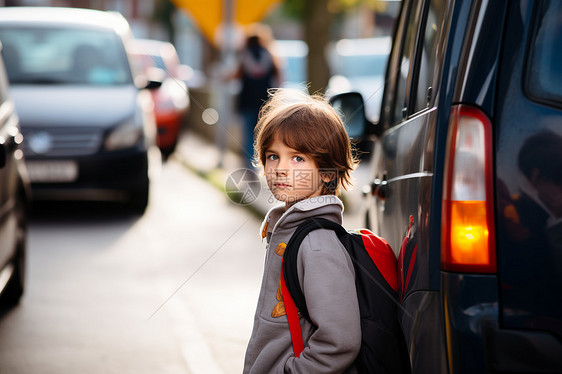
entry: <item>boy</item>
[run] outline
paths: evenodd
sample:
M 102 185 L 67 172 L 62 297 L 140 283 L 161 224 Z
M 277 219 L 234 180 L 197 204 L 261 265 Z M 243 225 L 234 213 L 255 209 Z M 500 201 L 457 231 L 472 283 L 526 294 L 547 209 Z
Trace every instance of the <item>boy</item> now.
M 277 200 L 286 204 L 274 208 L 266 215 L 262 228 L 262 237 L 267 240 L 264 274 L 251 338 L 246 353 L 244 373 L 353 373 L 355 368 L 350 367 L 358 354 L 361 343 L 361 329 L 353 265 L 345 249 L 333 231 L 320 229 L 311 232 L 302 243 L 298 258 L 298 275 L 307 303 L 309 313 L 314 325 L 303 318 L 300 319 L 305 348 L 299 358 L 294 355 L 280 284 L 281 262 L 286 244 L 299 224 L 313 217 L 322 217 L 342 224 L 343 205 L 336 195 L 339 189 L 350 185 L 350 174 L 356 163 L 352 156 L 350 142 L 340 118 L 331 106 L 321 98 L 290 90 L 277 90 L 263 108 L 256 129 L 255 158 L 263 165 L 268 186 Z

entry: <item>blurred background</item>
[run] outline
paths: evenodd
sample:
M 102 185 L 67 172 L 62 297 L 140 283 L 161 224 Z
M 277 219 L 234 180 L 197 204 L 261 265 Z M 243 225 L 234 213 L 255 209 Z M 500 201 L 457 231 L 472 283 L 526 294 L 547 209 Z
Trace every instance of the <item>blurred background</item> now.
M 208 126 L 202 118 L 203 110 L 217 106 L 221 92 L 213 92 L 213 80 L 220 72 L 233 67 L 234 54 L 243 46 L 243 27 L 258 21 L 270 26 L 277 45 L 272 48 L 278 56 L 283 70 L 284 86 L 292 87 L 307 85 L 309 92 L 325 92 L 329 95 L 345 91 L 360 91 L 367 102 L 368 115 L 373 121 L 378 118 L 378 102 L 383 93 L 376 89 L 381 87 L 394 21 L 400 6 L 400 1 L 366 0 L 262 0 L 256 1 L 216 0 L 210 1 L 178 0 L 1 0 L 0 6 L 65 6 L 117 11 L 123 14 L 130 24 L 136 38 L 153 39 L 172 43 L 176 50 L 180 63 L 189 67 L 182 73 L 194 100 L 189 113 L 183 124 L 209 139 L 215 139 L 217 129 Z M 235 150 L 240 147 L 236 127 L 226 145 Z M 233 119 L 229 125 L 236 126 L 236 118 L 230 115 L 232 110 L 226 112 L 224 107 L 218 113 Z M 228 92 L 235 96 L 238 92 L 235 82 Z M 224 146 L 224 141 L 218 140 L 219 146 Z

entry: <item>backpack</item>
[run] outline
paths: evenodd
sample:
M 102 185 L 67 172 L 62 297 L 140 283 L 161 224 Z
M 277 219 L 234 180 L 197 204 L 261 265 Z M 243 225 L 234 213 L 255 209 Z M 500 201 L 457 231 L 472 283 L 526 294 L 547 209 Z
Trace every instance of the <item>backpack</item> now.
M 399 304 L 397 295 L 398 283 L 396 264 L 396 257 L 388 243 L 368 230 L 361 230 L 357 232 L 348 231 L 335 222 L 319 218 L 313 218 L 301 224 L 289 240 L 283 257 L 281 281 L 283 293 L 295 356 L 299 357 L 304 348 L 298 313 L 310 321 L 305 299 L 298 280 L 297 265 L 298 252 L 303 239 L 312 231 L 318 229 L 328 229 L 334 231 L 346 249 L 352 261 L 355 270 L 357 294 L 360 312 L 362 340 L 359 354 L 354 364 L 360 373 L 375 373 L 402 374 L 411 372 L 408 352 L 405 340 L 398 321 L 398 310 Z

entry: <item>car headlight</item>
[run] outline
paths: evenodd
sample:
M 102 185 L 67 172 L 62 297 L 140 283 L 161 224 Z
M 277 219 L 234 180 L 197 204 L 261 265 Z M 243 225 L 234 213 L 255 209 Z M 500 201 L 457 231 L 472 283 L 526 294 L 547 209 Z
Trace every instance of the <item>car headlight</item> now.
M 107 137 L 105 141 L 105 148 L 108 150 L 114 150 L 132 147 L 142 139 L 144 135 L 142 121 L 136 117 L 132 118 L 113 129 Z

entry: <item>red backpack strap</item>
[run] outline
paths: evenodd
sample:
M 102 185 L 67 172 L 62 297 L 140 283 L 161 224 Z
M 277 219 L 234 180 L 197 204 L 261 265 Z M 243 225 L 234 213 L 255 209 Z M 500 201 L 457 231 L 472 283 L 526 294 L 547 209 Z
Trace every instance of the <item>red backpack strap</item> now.
M 287 287 L 284 279 L 283 270 L 281 272 L 281 283 L 283 299 L 289 326 L 293 348 L 295 357 L 300 357 L 301 352 L 304 350 L 304 345 L 300 323 L 297 308 L 291 296 Z

